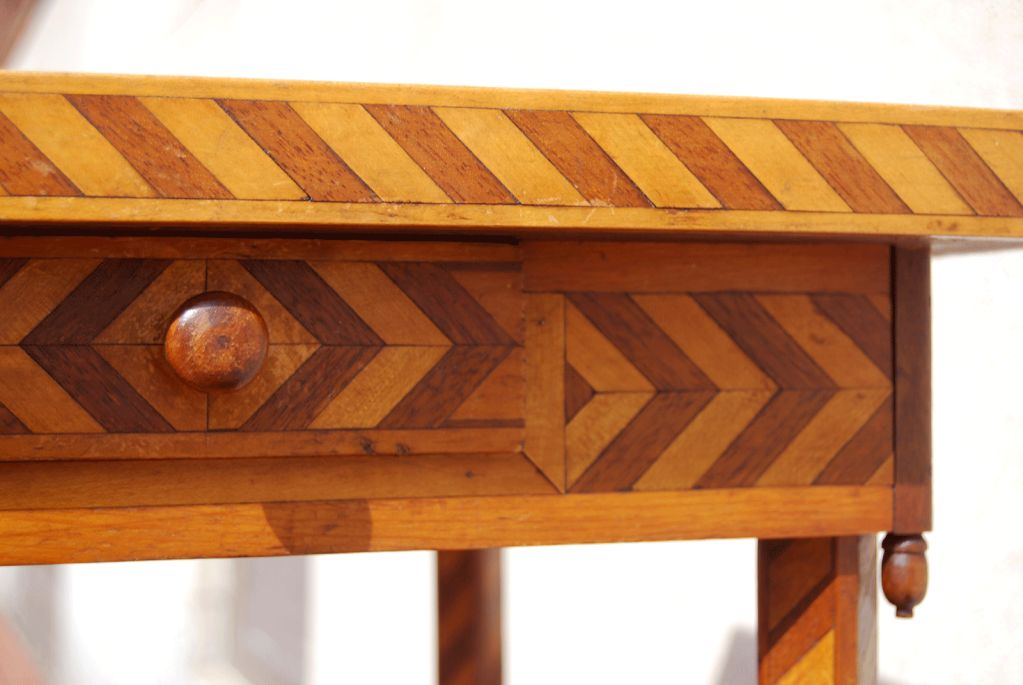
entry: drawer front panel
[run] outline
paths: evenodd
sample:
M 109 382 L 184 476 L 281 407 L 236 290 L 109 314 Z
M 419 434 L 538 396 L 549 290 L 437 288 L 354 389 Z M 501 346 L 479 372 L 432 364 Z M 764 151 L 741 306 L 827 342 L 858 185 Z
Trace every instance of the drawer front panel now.
M 53 257 L 53 240 L 11 242 L 1 262 L 0 308 L 10 313 L 0 325 L 0 432 L 6 436 L 3 459 L 280 456 L 327 454 L 411 454 L 520 451 L 524 408 L 521 271 L 514 249 L 451 246 L 369 244 L 368 249 L 335 245 L 255 244 L 234 259 L 222 258 L 218 241 L 147 241 L 139 243 L 80 239 L 99 255 L 93 259 Z M 191 388 L 175 375 L 164 358 L 163 338 L 172 314 L 187 299 L 208 291 L 227 291 L 247 299 L 265 320 L 270 340 L 265 362 L 253 381 L 238 391 L 208 394 Z M 190 251 L 199 258 L 179 258 Z
M 891 485 L 893 469 L 892 341 L 888 248 L 878 246 L 710 245 L 590 243 L 531 243 L 525 251 L 526 286 L 533 309 L 546 311 L 545 322 L 557 321 L 558 333 L 539 340 L 560 387 L 539 394 L 530 420 L 543 415 L 539 405 L 563 397 L 563 422 L 548 429 L 541 442 L 564 457 L 563 486 L 572 493 L 828 485 Z

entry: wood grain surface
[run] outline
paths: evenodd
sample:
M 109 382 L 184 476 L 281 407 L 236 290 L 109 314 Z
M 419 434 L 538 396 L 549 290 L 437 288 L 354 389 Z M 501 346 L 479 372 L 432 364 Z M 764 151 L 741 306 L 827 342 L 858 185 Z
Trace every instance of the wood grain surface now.
M 502 681 L 502 638 L 501 551 L 497 549 L 464 551 L 442 551 L 437 553 L 438 681 L 441 685 L 500 685 Z
M 16 312 L 0 325 L 0 510 L 12 513 L 171 506 L 190 507 L 324 501 L 361 502 L 531 497 L 580 502 L 549 510 L 555 519 L 603 494 L 635 497 L 636 506 L 673 494 L 700 494 L 714 508 L 717 492 L 768 507 L 784 500 L 814 502 L 815 492 L 889 494 L 886 507 L 868 513 L 852 500 L 843 534 L 889 529 L 899 468 L 895 459 L 893 382 L 891 253 L 886 245 L 811 243 L 667 243 L 529 242 L 522 244 L 411 241 L 119 238 L 82 236 L 63 239 L 13 237 L 0 240 L 0 300 Z M 167 323 L 184 302 L 207 290 L 242 296 L 267 324 L 267 359 L 248 385 L 231 392 L 199 392 L 174 374 L 162 346 Z M 469 546 L 559 542 L 662 538 L 658 528 L 515 533 L 516 512 L 504 510 Z M 777 527 L 750 514 L 750 535 L 835 534 L 832 528 Z M 717 535 L 719 524 L 703 517 L 674 532 L 684 536 Z M 832 525 L 837 503 L 818 513 Z
M 893 285 L 895 360 L 895 517 L 893 533 L 915 534 L 930 530 L 932 523 L 931 345 L 930 252 L 928 246 L 899 248 L 894 249 L 894 281 Z
M 1018 166 L 1007 149 L 979 131 L 994 129 L 1017 136 L 1023 128 L 1019 113 L 652 96 L 372 87 L 256 83 L 19 75 L 0 78 L 0 220 L 36 222 L 69 220 L 116 223 L 308 224 L 332 231 L 341 226 L 404 225 L 482 231 L 498 227 L 554 235 L 569 230 L 705 231 L 914 235 L 1023 235 Z M 88 163 L 71 153 L 81 139 Z
M 876 535 L 760 541 L 758 548 L 758 625 L 759 683 L 766 685 L 796 683 L 870 685 L 877 682 L 877 580 Z
M 884 529 L 891 522 L 891 487 L 817 487 L 813 488 L 762 488 L 685 492 L 392 499 L 220 505 L 71 509 L 55 511 L 8 511 L 0 517 L 0 564 L 66 563 L 136 559 L 251 556 L 415 549 L 457 550 L 509 546 L 746 537 L 782 538 L 804 536 L 855 535 Z

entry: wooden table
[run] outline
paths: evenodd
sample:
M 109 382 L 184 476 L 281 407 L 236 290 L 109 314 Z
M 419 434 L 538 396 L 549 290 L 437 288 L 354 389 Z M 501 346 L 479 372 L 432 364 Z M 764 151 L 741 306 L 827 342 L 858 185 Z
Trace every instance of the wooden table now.
M 929 250 L 931 236 L 1019 237 L 1023 232 L 1023 114 L 1011 112 L 713 98 L 6 73 L 0 84 L 0 563 L 17 564 L 438 549 L 442 683 L 500 681 L 499 567 L 495 550 L 501 546 L 758 537 L 760 682 L 874 682 L 876 672 L 876 536 L 887 531 L 882 583 L 901 614 L 909 615 L 927 587 L 922 534 L 931 524 Z

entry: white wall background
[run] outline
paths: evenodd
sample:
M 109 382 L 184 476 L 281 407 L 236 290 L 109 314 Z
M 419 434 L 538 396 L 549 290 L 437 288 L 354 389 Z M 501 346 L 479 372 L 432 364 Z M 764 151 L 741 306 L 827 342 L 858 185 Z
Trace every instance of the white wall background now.
M 233 0 L 52 0 L 44 3 L 10 65 L 18 69 L 229 76 L 694 93 L 1023 108 L 1023 4 L 1019 0 L 806 2 L 544 1 L 367 0 L 338 2 Z M 882 602 L 881 669 L 885 685 L 952 683 L 1022 683 L 1023 542 L 1017 532 L 1023 488 L 1023 367 L 1018 353 L 1023 341 L 1023 251 L 939 255 L 934 263 L 935 531 L 931 536 L 931 593 L 912 622 L 896 622 Z M 752 541 L 515 549 L 506 553 L 507 672 L 511 683 L 754 683 L 755 547 Z M 64 619 L 50 649 L 55 682 L 72 684 L 225 682 L 207 668 L 218 643 L 208 607 L 222 601 L 222 562 L 158 562 L 61 568 L 57 602 Z M 314 683 L 430 683 L 433 678 L 433 568 L 429 553 L 316 557 L 310 567 L 305 680 Z M 0 594 L 10 602 L 19 584 L 0 573 Z

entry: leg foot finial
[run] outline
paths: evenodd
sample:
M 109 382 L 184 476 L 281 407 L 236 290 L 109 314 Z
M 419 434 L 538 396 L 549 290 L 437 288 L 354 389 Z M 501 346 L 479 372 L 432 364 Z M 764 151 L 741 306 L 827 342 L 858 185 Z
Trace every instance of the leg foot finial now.
M 922 535 L 901 535 L 892 533 L 885 536 L 882 545 L 883 552 L 882 563 L 882 585 L 885 596 L 896 608 L 897 617 L 909 618 L 913 617 L 913 609 L 925 598 L 928 581 L 928 569 L 926 557 L 927 544 Z

